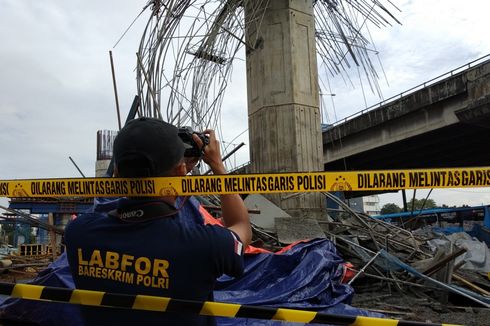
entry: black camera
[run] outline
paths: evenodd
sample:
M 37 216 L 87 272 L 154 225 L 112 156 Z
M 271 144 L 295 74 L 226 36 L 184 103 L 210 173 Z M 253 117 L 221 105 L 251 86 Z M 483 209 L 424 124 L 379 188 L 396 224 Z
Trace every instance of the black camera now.
M 184 157 L 201 157 L 203 154 L 203 150 L 204 146 L 209 145 L 209 138 L 206 134 L 196 132 L 189 126 L 179 128 L 178 132 L 178 136 L 179 136 L 186 146 Z M 192 136 L 195 133 L 201 140 L 203 144 L 203 147 L 201 150 L 198 145 L 194 140 Z

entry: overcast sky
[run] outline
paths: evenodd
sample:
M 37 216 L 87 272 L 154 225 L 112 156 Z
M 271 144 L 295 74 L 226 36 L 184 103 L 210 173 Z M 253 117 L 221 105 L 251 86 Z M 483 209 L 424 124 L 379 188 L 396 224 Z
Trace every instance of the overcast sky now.
M 117 130 L 117 122 L 108 51 L 113 49 L 122 117 L 126 116 L 136 90 L 134 71 L 136 51 L 146 16 L 137 22 L 116 48 L 112 47 L 145 4 L 146 0 L 69 0 L 0 0 L 0 179 L 67 177 L 79 177 L 78 172 L 67 157 L 72 156 L 86 176 L 94 176 L 96 148 L 96 131 L 102 129 Z M 487 1 L 425 0 L 404 1 L 392 0 L 403 11 L 395 14 L 402 24 L 380 30 L 370 28 L 388 83 L 379 69 L 383 97 L 387 98 L 489 53 L 490 45 L 488 12 L 490 5 Z M 246 133 L 234 140 L 232 139 L 247 129 L 246 96 L 244 66 L 242 61 L 236 68 L 223 107 L 224 141 L 236 143 L 249 141 Z M 365 89 L 365 102 L 362 89 L 355 79 L 356 88 L 347 87 L 340 78 L 330 79 L 332 91 L 336 96 L 325 101 L 325 122 L 332 122 L 352 114 L 381 100 Z M 471 205 L 490 204 L 489 189 L 434 190 L 431 196 L 438 204 L 459 205 L 466 203 Z M 401 203 L 401 195 L 389 195 L 382 198 L 382 203 L 391 202 Z M 234 159 L 237 164 L 247 161 L 248 150 L 244 150 Z

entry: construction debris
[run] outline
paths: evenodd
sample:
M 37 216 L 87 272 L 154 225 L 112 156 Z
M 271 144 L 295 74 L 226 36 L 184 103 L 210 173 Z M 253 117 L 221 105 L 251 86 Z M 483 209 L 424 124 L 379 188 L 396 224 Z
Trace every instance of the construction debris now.
M 339 206 L 335 209 L 328 209 L 328 216 L 323 220 L 304 219 L 299 222 L 283 217 L 275 219 L 276 233 L 268 232 L 255 226 L 255 237 L 263 242 L 265 247 L 283 247 L 295 241 L 315 237 L 326 237 L 335 243 L 337 249 L 343 258 L 353 265 L 346 268 L 356 274 L 347 282 L 354 287 L 356 294 L 353 305 L 370 311 L 382 313 L 392 317 L 425 322 L 443 321 L 445 315 L 454 314 L 456 318 L 451 317 L 444 320 L 469 325 L 486 325 L 490 314 L 490 283 L 488 277 L 490 258 L 488 246 L 463 232 L 447 235 L 433 232 L 426 227 L 422 230 L 410 230 L 357 212 L 333 195 L 324 193 L 327 198 Z M 255 209 L 261 209 L 261 205 L 255 205 Z

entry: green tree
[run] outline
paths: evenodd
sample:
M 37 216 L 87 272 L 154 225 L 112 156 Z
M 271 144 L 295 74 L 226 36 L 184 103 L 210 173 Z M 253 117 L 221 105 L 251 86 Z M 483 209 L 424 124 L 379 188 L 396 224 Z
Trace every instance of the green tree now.
M 8 223 L 4 224 L 3 223 L 1 227 L 2 233 L 1 231 L 2 237 L 5 236 L 9 239 L 8 240 L 9 244 L 13 244 L 13 240 L 15 231 L 15 224 L 13 223 L 6 224 Z
M 382 214 L 386 214 L 397 213 L 401 212 L 402 209 L 397 205 L 393 203 L 387 203 L 389 204 L 385 204 L 381 209 L 380 213 Z
M 428 200 L 422 199 L 412 199 L 407 203 L 407 207 L 410 212 L 412 209 L 415 210 L 436 208 L 437 206 L 434 200 L 432 199 L 426 199 Z

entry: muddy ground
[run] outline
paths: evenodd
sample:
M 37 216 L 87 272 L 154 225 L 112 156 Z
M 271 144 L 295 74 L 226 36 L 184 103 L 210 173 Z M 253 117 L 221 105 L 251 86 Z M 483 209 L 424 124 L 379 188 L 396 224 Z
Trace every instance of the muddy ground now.
M 388 291 L 379 290 L 375 292 L 370 292 L 356 293 L 353 300 L 352 305 L 361 308 L 382 313 L 388 318 L 392 318 L 400 320 L 406 320 L 422 322 L 438 323 L 475 326 L 486 326 L 490 325 L 490 309 L 481 307 L 475 304 L 453 296 L 446 296 L 442 293 L 426 295 L 422 292 L 412 293 L 404 293 L 396 292 L 388 293 Z M 433 299 L 439 295 L 443 303 Z

